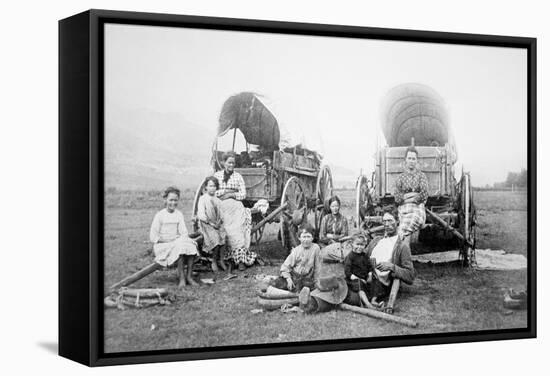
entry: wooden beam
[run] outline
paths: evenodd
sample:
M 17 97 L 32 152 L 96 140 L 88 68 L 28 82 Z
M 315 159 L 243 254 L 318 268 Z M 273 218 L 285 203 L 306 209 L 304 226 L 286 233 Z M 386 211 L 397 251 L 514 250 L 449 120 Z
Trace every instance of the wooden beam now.
M 365 315 L 369 317 L 376 318 L 414 328 L 418 327 L 418 323 L 414 321 L 396 316 L 375 310 L 367 308 L 363 308 L 343 303 L 339 304 L 339 306 L 342 309 L 361 314 Z
M 287 208 L 288 204 L 289 203 L 284 203 L 284 204 L 280 206 L 259 222 L 251 229 L 251 234 L 255 233 L 257 231 L 267 223 L 274 219 L 279 213 Z
M 430 210 L 426 208 L 425 210 L 427 214 L 429 214 L 436 222 L 436 224 L 438 224 L 442 227 L 450 231 L 451 232 L 462 241 L 472 248 L 474 248 L 474 246 L 467 240 L 464 237 L 460 232 L 451 226 L 436 214 Z
M 155 263 L 150 264 L 143 268 L 137 272 L 125 278 L 111 286 L 110 289 L 112 291 L 119 289 L 120 287 L 124 287 L 136 282 L 137 281 L 152 273 L 157 270 L 163 267 L 155 262 Z
M 394 308 L 395 303 L 400 286 L 400 280 L 396 278 L 394 278 L 392 284 L 391 290 L 386 308 L 385 307 L 384 311 L 389 314 L 393 314 Z

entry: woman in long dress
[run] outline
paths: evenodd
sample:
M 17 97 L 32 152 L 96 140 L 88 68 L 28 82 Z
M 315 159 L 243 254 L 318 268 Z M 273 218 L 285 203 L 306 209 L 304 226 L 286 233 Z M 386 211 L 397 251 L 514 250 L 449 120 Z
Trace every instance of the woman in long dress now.
M 189 238 L 183 215 L 180 210 L 176 210 L 180 196 L 180 190 L 174 187 L 168 187 L 165 191 L 163 195 L 165 202 L 165 208 L 158 212 L 153 219 L 150 231 L 150 240 L 153 244 L 153 250 L 155 257 L 155 262 L 160 265 L 166 267 L 178 262 L 179 287 L 186 286 L 188 283 L 193 286 L 198 285 L 192 278 L 192 271 L 195 256 L 198 254 L 197 245 L 193 240 Z M 184 264 L 187 265 L 187 273 L 184 275 Z
M 428 181 L 426 175 L 418 168 L 418 152 L 416 148 L 412 146 L 407 148 L 405 156 L 405 171 L 397 178 L 394 193 L 395 201 L 398 206 L 399 224 L 398 233 L 402 239 L 410 235 L 421 228 L 424 224 L 426 219 L 425 204 L 428 197 Z
M 246 188 L 245 183 L 242 177 L 239 173 L 234 171 L 235 165 L 235 153 L 226 153 L 223 158 L 224 164 L 224 169 L 216 172 L 214 175 L 218 180 L 219 184 L 219 188 L 216 192 L 216 196 L 221 200 L 220 213 L 226 235 L 226 243 L 229 250 L 225 256 L 225 260 L 230 261 L 229 266 L 229 274 L 232 270 L 232 263 L 238 266 L 239 270 L 244 270 L 246 266 L 253 265 L 257 257 L 256 253 L 250 250 L 251 213 L 249 209 L 245 208 L 241 201 L 246 198 Z
M 346 218 L 340 212 L 341 203 L 338 196 L 332 196 L 329 200 L 330 213 L 324 216 L 320 224 L 319 243 L 324 247 L 321 251 L 321 253 L 323 260 L 338 262 L 344 262 L 345 257 L 349 254 L 351 248 L 348 244 L 344 244 L 341 240 L 349 235 L 348 223 Z

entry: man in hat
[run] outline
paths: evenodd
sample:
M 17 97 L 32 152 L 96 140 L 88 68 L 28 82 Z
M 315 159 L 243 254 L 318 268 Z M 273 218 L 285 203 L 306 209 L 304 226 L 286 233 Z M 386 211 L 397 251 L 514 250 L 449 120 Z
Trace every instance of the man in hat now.
M 339 304 L 343 302 L 347 295 L 348 291 L 348 287 L 343 277 L 327 276 L 319 279 L 314 290 L 312 291 L 307 287 L 302 288 L 299 295 L 299 300 L 300 306 L 304 311 L 306 313 L 317 313 L 329 311 L 334 308 Z
M 313 237 L 314 231 L 310 224 L 306 224 L 299 229 L 298 234 L 300 244 L 292 249 L 290 254 L 283 263 L 280 270 L 280 276 L 270 284 L 277 288 L 295 292 L 299 291 L 305 286 L 312 288 L 314 287 L 316 278 L 318 278 L 322 260 L 320 258 L 320 249 L 318 245 L 313 242 Z
M 365 257 L 369 260 L 370 276 L 366 283 L 367 296 L 371 299 L 371 303 L 378 304 L 378 301 L 385 299 L 390 293 L 393 279 L 397 278 L 408 284 L 412 284 L 416 274 L 413 266 L 409 242 L 402 240 L 397 233 L 397 222 L 395 217 L 391 212 L 386 212 L 383 216 L 384 236 L 375 237 L 369 244 L 365 252 Z M 361 301 L 357 292 L 350 290 L 346 299 L 346 303 L 360 305 Z

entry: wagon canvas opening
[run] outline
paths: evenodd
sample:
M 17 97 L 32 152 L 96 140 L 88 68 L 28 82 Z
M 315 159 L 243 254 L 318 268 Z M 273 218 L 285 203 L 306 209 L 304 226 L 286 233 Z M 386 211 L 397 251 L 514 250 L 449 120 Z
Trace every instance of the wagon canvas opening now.
M 103 30 L 104 188 L 104 344 L 105 353 L 205 348 L 434 334 L 513 330 L 527 327 L 528 232 L 527 169 L 528 164 L 527 49 L 402 41 L 106 23 Z M 293 277 L 308 256 L 315 260 L 313 284 L 309 287 Z M 364 256 L 371 245 L 364 279 L 349 271 L 351 258 Z M 384 297 L 373 300 L 372 279 L 386 283 Z M 377 246 L 396 236 L 391 255 Z M 356 284 L 368 299 L 350 299 Z M 344 281 L 340 297 L 333 280 Z

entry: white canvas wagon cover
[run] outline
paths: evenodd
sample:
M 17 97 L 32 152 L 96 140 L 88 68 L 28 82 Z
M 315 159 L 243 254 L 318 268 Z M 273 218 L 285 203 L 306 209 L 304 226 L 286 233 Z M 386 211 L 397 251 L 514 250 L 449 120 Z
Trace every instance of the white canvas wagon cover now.
M 382 107 L 382 128 L 388 147 L 410 146 L 412 137 L 416 146 L 444 146 L 447 142 L 454 147 L 454 141 L 451 131 L 446 106 L 443 100 L 435 90 L 428 86 L 416 83 L 405 83 L 392 88 L 385 97 Z

